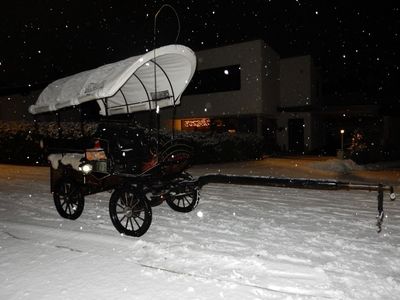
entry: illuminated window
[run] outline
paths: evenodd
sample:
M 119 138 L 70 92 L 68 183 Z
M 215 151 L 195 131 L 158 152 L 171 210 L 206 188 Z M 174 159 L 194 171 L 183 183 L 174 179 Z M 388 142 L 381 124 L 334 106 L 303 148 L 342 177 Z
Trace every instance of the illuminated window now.
M 209 118 L 199 118 L 197 119 L 189 119 L 181 120 L 181 126 L 182 130 L 194 130 L 209 129 L 210 127 L 210 123 L 211 123 Z

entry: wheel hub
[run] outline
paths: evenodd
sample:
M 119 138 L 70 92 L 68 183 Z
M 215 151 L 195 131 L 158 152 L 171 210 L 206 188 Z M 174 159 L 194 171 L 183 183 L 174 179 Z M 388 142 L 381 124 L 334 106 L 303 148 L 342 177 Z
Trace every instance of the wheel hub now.
M 124 211 L 125 216 L 129 218 L 133 216 L 133 213 L 132 208 L 128 207 L 126 207 L 125 206 Z

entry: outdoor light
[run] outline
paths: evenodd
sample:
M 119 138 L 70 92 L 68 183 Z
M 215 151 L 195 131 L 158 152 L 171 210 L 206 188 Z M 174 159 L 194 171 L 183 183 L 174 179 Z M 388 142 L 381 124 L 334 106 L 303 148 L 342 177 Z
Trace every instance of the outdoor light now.
M 342 160 L 344 157 L 344 134 L 345 130 L 343 129 L 340 130 L 341 138 L 341 142 L 340 157 Z
M 93 170 L 93 166 L 90 164 L 85 164 L 79 167 L 79 168 L 84 174 L 88 174 Z
M 344 146 L 344 142 L 343 138 L 345 130 L 343 129 L 340 130 L 341 136 L 341 150 L 343 151 Z

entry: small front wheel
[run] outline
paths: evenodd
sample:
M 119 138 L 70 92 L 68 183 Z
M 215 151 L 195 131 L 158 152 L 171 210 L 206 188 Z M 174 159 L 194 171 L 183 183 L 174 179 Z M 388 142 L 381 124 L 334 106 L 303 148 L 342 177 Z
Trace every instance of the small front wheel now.
M 180 193 L 172 193 L 167 197 L 166 201 L 169 206 L 174 210 L 180 212 L 189 212 L 196 208 L 198 204 L 199 200 L 199 193 L 198 189 L 194 189 L 187 191 L 183 191 Z
M 56 186 L 55 190 L 53 194 L 54 202 L 57 210 L 60 216 L 64 218 L 74 220 L 80 217 L 83 211 L 84 207 L 84 198 L 79 187 L 77 183 L 70 179 L 61 179 Z
M 151 206 L 147 202 L 143 195 L 131 188 L 123 188 L 115 190 L 111 197 L 109 205 L 109 211 L 111 220 L 114 226 L 120 233 L 131 236 L 139 237 L 146 233 L 151 224 L 152 218 Z
M 186 173 L 182 173 L 179 177 L 176 178 L 174 182 L 170 192 L 166 199 L 167 204 L 174 210 L 180 212 L 185 212 L 183 213 L 189 212 L 196 208 L 199 202 L 200 197 L 198 188 L 191 182 L 193 178 L 190 174 Z

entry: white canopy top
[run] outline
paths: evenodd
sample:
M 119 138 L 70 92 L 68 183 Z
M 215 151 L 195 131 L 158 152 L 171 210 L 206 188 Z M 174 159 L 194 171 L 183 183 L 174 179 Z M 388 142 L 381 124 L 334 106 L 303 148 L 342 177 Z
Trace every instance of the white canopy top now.
M 181 45 L 168 45 L 142 55 L 133 57 L 114 63 L 108 64 L 92 70 L 82 72 L 56 81 L 47 86 L 40 95 L 36 103 L 29 107 L 29 112 L 33 114 L 54 111 L 67 107 L 81 104 L 88 101 L 97 100 L 102 115 L 113 115 L 153 109 L 157 106 L 161 108 L 180 104 L 180 97 L 193 76 L 196 66 L 196 58 L 193 50 Z

